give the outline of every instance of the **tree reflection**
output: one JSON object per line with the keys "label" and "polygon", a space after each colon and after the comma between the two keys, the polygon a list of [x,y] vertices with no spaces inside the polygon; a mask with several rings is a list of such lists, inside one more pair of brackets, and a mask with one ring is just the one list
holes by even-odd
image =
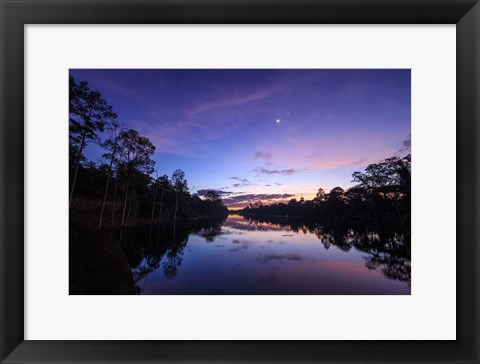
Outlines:
{"label": "tree reflection", "polygon": [[[155,225],[139,227],[134,227],[126,229],[124,236],[125,240],[123,246],[133,274],[134,280],[136,284],[150,274],[161,268],[165,277],[172,280],[177,274],[182,263],[185,248],[186,248],[190,234],[194,233],[204,237],[207,242],[213,242],[217,236],[223,233],[221,229],[226,220],[227,216],[204,219],[196,219],[180,223],[170,222]],[[142,290],[138,286],[137,289]]]}
{"label": "tree reflection", "polygon": [[166,279],[174,279],[179,273],[186,248],[191,234],[203,237],[207,243],[213,242],[220,235],[229,233],[229,229],[233,228],[237,230],[284,231],[290,234],[314,234],[322,245],[328,250],[334,247],[344,252],[354,249],[361,252],[364,260],[366,269],[378,270],[389,279],[402,281],[410,284],[411,277],[410,248],[410,232],[383,225],[363,225],[349,226],[344,224],[334,223],[327,224],[312,220],[297,218],[273,217],[243,217],[239,219],[226,221],[226,216],[221,218],[197,219],[174,223],[170,221],[159,225],[131,228],[125,234],[126,240],[124,245],[125,253],[129,262],[138,291],[142,291],[140,280],[145,284],[149,274],[159,271]]}
{"label": "tree reflection", "polygon": [[189,234],[188,229],[179,229],[179,233],[177,237],[177,228],[175,224],[173,224],[172,239],[165,256],[163,264],[162,263],[164,275],[169,279],[173,279],[177,274],[182,261],[184,250],[188,242],[188,238]]}
{"label": "tree reflection", "polygon": [[214,242],[216,237],[222,234],[222,227],[226,220],[226,215],[222,218],[218,218],[202,219],[202,226],[200,230],[196,233],[204,238],[208,242]]}
{"label": "tree reflection", "polygon": [[[409,230],[403,230],[387,225],[363,225],[349,226],[344,224],[320,223],[318,221],[294,218],[263,216],[248,217],[242,216],[249,223],[245,226],[262,226],[268,224],[272,229],[276,227],[297,233],[304,232],[309,232],[316,235],[322,244],[327,250],[334,246],[346,253],[353,248],[364,253],[365,265],[368,269],[379,269],[387,278],[411,283],[411,242]],[[242,224],[236,224],[237,228],[242,229]]]}

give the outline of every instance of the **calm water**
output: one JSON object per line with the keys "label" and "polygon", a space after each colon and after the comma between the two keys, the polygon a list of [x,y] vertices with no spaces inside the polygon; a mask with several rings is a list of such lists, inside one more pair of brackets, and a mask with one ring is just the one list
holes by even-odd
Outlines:
{"label": "calm water", "polygon": [[410,241],[405,234],[385,229],[381,231],[340,227],[327,227],[311,221],[276,219],[253,220],[239,215],[231,215],[220,220],[198,221],[187,224],[161,225],[129,230],[124,248],[140,294],[410,294]]}

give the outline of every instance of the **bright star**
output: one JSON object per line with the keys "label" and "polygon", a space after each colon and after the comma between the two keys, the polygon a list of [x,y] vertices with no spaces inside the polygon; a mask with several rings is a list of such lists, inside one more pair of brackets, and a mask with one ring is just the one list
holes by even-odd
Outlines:
{"label": "bright star", "polygon": [[279,123],[280,123],[280,119],[277,119],[276,122]]}

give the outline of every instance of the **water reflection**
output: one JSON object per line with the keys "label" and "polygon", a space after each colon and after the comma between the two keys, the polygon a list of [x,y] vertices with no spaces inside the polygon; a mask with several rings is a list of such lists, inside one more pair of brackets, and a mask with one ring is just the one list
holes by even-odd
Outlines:
{"label": "water reflection", "polygon": [[397,231],[388,226],[378,227],[328,225],[302,219],[272,218],[249,218],[238,215],[230,215],[223,218],[195,220],[179,224],[166,223],[154,226],[130,229],[126,232],[123,244],[139,293],[144,294],[410,294],[411,269],[410,264],[410,237],[408,232]]}

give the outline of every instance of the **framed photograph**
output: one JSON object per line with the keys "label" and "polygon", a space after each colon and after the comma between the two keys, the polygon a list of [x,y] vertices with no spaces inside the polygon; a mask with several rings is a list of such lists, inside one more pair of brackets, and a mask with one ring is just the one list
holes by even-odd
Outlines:
{"label": "framed photograph", "polygon": [[479,194],[479,76],[480,6],[477,1],[228,2],[38,1],[2,1],[1,91],[1,362],[208,362],[376,362],[478,362]]}
{"label": "framed photograph", "polygon": [[[410,125],[411,69],[69,69],[70,102],[69,154],[70,186],[69,217],[69,290],[71,295],[113,294],[186,295],[300,295],[411,294],[411,197],[411,130]],[[119,107],[111,105],[109,99],[117,100]],[[320,180],[330,185],[318,187]]]}

